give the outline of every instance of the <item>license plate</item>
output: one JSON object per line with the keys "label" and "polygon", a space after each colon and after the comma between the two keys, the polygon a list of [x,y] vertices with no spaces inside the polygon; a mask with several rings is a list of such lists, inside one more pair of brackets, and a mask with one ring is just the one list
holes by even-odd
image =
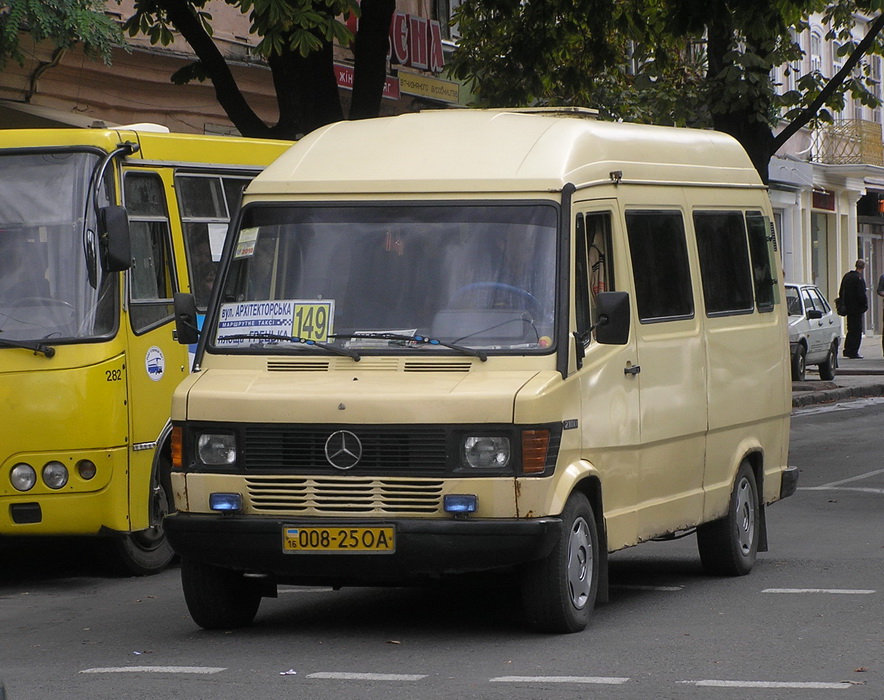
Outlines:
{"label": "license plate", "polygon": [[334,527],[283,527],[283,552],[370,553],[393,553],[395,549],[395,530],[393,526],[362,527],[332,526]]}

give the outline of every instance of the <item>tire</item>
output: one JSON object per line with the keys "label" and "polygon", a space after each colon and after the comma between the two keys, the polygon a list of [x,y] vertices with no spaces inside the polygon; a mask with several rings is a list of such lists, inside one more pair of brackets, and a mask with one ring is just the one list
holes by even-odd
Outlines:
{"label": "tire", "polygon": [[151,497],[149,508],[151,526],[148,529],[125,534],[115,538],[113,551],[119,568],[130,574],[143,576],[156,574],[166,569],[174,558],[175,554],[165,535],[163,524],[163,517],[172,511],[173,503],[169,478],[170,466],[167,459],[161,458],[158,464],[158,469],[152,478]]}
{"label": "tire", "polygon": [[569,498],[563,511],[560,538],[552,551],[545,559],[526,565],[521,572],[522,598],[528,624],[537,631],[557,633],[571,633],[583,630],[589,623],[596,599],[599,577],[599,542],[597,526],[591,505],[583,494],[575,493]]}
{"label": "tire", "polygon": [[195,623],[204,629],[211,630],[240,628],[252,623],[257,613],[261,599],[261,591],[256,583],[245,578],[241,572],[220,568],[182,557],[181,568],[181,579],[186,605]]}
{"label": "tire", "polygon": [[820,379],[829,381],[834,379],[837,365],[837,345],[834,341],[830,346],[825,362],[824,362],[819,365]]}
{"label": "tire", "polygon": [[806,371],[806,349],[803,345],[799,345],[798,348],[792,357],[791,366],[792,381],[805,381]]}
{"label": "tire", "polygon": [[697,527],[697,542],[701,560],[704,568],[708,574],[726,576],[739,576],[748,574],[754,566],[757,554],[761,524],[758,491],[754,473],[748,463],[743,462],[738,472],[730,498],[728,513],[724,518]]}

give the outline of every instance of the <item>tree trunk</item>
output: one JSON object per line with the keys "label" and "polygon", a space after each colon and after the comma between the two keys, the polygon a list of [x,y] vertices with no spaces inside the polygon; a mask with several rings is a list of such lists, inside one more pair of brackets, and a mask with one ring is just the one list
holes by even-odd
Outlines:
{"label": "tree trunk", "polygon": [[215,89],[216,98],[234,125],[244,136],[261,137],[267,138],[270,134],[268,126],[260,119],[248,104],[240,90],[224,58],[214,43],[190,8],[190,4],[184,0],[157,0],[157,6],[163,10],[174,27],[178,30],[194,51]]}
{"label": "tree trunk", "polygon": [[378,117],[386,76],[386,64],[389,47],[389,34],[392,15],[395,9],[395,0],[363,0],[361,4],[362,13],[355,38],[354,55],[354,82],[349,117],[353,119]]}
{"label": "tree trunk", "polygon": [[[773,134],[770,125],[759,116],[765,111],[751,100],[748,106],[740,107],[738,102],[734,106],[725,105],[720,109],[712,109],[713,129],[729,134],[739,141],[751,160],[761,179],[767,185],[769,181],[769,162],[773,154]],[[727,58],[736,47],[736,31],[729,14],[723,12],[708,27],[707,57],[708,61],[707,81],[713,93],[727,94],[729,86],[725,79],[729,65],[732,69],[732,59]],[[758,91],[755,96],[759,100],[763,91]],[[744,42],[748,45],[750,41],[743,37]]]}

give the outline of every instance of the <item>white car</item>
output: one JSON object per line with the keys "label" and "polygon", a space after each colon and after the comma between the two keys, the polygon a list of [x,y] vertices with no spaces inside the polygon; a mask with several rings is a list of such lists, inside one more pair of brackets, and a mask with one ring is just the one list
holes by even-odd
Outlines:
{"label": "white car", "polygon": [[788,313],[789,337],[791,352],[791,371],[793,381],[804,381],[807,365],[818,365],[821,380],[831,380],[835,376],[841,332],[841,323],[834,310],[817,287],[810,284],[794,284],[786,283],[785,288]]}

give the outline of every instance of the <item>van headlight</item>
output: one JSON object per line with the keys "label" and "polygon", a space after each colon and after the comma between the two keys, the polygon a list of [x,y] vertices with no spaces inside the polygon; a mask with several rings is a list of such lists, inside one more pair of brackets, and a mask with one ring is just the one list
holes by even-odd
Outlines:
{"label": "van headlight", "polygon": [[216,466],[230,466],[235,464],[237,457],[236,440],[234,435],[229,433],[204,433],[197,436],[197,455],[200,462],[205,465]]}
{"label": "van headlight", "polygon": [[463,449],[463,460],[465,465],[475,469],[503,469],[509,465],[511,457],[511,446],[509,437],[491,436],[468,436],[464,438]]}

